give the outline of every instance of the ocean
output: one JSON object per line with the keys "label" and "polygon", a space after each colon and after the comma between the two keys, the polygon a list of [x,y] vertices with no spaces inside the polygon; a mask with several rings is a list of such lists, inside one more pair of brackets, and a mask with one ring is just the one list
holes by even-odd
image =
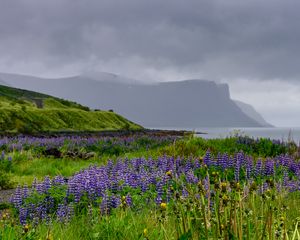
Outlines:
{"label": "ocean", "polygon": [[300,127],[276,127],[272,128],[198,128],[194,130],[197,132],[203,132],[207,134],[198,134],[196,135],[205,138],[224,138],[234,134],[237,133],[241,135],[244,135],[255,138],[267,138],[286,141],[288,140],[292,140],[299,144],[300,141]]}
{"label": "ocean", "polygon": [[243,128],[239,127],[233,128],[235,127],[225,128],[216,128],[208,127],[210,128],[201,127],[193,129],[189,128],[174,128],[167,127],[163,128],[158,129],[175,130],[184,130],[200,132],[205,134],[196,134],[196,136],[205,138],[209,139],[214,138],[224,138],[237,133],[241,135],[244,135],[255,138],[267,138],[286,141],[290,139],[296,142],[297,144],[300,143],[300,127],[284,127],[262,128]]}

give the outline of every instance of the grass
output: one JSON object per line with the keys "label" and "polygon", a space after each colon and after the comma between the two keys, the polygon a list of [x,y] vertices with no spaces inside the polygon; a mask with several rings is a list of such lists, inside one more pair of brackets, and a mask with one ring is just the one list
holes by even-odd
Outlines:
{"label": "grass", "polygon": [[[213,168],[206,173],[209,177],[210,188],[214,194],[207,198],[208,191],[203,191],[203,185],[187,185],[188,197],[176,197],[176,189],[184,179],[174,180],[173,184],[175,191],[171,193],[176,201],[170,201],[166,206],[144,202],[146,198],[132,192],[134,206],[130,207],[125,204],[113,209],[110,215],[101,214],[99,204],[89,206],[87,202],[76,215],[68,221],[61,223],[54,215],[50,221],[41,222],[37,225],[31,222],[24,226],[17,223],[17,216],[13,209],[3,210],[0,216],[0,239],[122,239],[238,239],[300,239],[297,225],[300,215],[300,191],[289,193],[285,191],[278,191],[270,185],[269,190],[262,194],[247,192],[251,187],[251,183],[241,182],[241,188],[232,186],[230,191],[223,192],[219,186],[224,183],[224,179],[215,174]],[[82,151],[95,151],[96,155],[89,160],[79,159],[45,157],[40,150],[32,148],[8,153],[12,158],[12,166],[10,170],[10,176],[15,183],[30,185],[35,177],[40,180],[47,175],[52,177],[58,175],[68,177],[81,170],[93,164],[100,166],[106,164],[109,159],[144,157],[155,159],[164,155],[175,156],[182,156],[187,159],[202,158],[208,149],[215,155],[226,152],[230,154],[241,151],[257,158],[273,157],[280,154],[293,154],[299,150],[292,144],[276,143],[266,139],[259,141],[246,141],[236,138],[232,138],[221,140],[206,140],[198,138],[188,138],[158,145],[154,141],[149,149],[146,140],[141,140],[133,143],[134,149],[122,144],[121,150],[113,144],[108,149],[97,146],[82,147]],[[226,181],[227,186],[234,184]],[[68,149],[65,145],[61,149]],[[200,170],[205,173],[205,169]]]}
{"label": "grass", "polygon": [[66,141],[59,148],[63,153],[71,151],[74,152],[91,152],[96,153],[94,157],[88,159],[72,158],[65,156],[61,158],[50,157],[43,154],[43,148],[38,147],[34,148],[32,147],[26,150],[22,149],[21,151],[15,149],[11,153],[6,146],[2,146],[2,150],[7,153],[5,158],[12,157],[12,166],[4,170],[9,174],[9,177],[15,188],[18,185],[26,185],[30,186],[34,179],[36,178],[40,180],[45,176],[53,177],[59,175],[68,177],[85,168],[91,165],[101,165],[106,164],[108,160],[115,160],[119,158],[129,158],[127,159],[142,157],[148,158],[151,157],[157,158],[163,154],[165,148],[170,144],[170,140],[163,140],[166,142],[160,142],[160,139],[153,139],[146,137],[138,137],[136,140],[125,144],[122,139],[116,142],[115,144],[114,139],[108,140],[100,141],[90,146],[84,146],[79,149],[75,148],[75,149],[68,147],[71,142]]}
{"label": "grass", "polygon": [[6,86],[0,85],[1,104],[4,103],[14,106],[20,104],[26,106],[32,107],[37,105],[37,100],[42,100],[42,105],[46,105],[46,107],[67,107],[75,108],[84,110],[88,110],[88,108],[79,104],[75,102],[69,101],[44,94],[27,90],[20,89]]}
{"label": "grass", "polygon": [[37,132],[40,131],[44,132],[47,131],[89,131],[112,130],[130,129],[135,130],[141,129],[141,127],[112,112],[105,111],[89,112],[78,109],[54,109],[56,108],[45,109],[29,108],[25,110],[14,108],[0,108],[0,131],[29,131]]}
{"label": "grass", "polygon": [[[50,232],[54,239],[139,239],[206,239],[205,234],[198,233],[192,219],[188,219],[188,216],[182,213],[178,216],[182,218],[186,217],[186,225],[191,227],[188,231],[184,232],[180,229],[182,222],[178,223],[178,217],[171,207],[164,213],[159,209],[144,209],[138,213],[128,210],[117,210],[108,217],[101,217],[100,213],[95,209],[91,215],[82,215],[74,219],[66,225],[56,222],[51,226],[44,224],[37,229],[37,237],[46,237]],[[263,218],[256,226],[250,226],[250,230],[253,234],[247,238],[247,232],[243,232],[244,239],[257,239],[254,234],[255,230],[254,227],[261,227],[260,231],[263,232],[263,228],[265,223]],[[291,195],[285,203],[295,209],[300,202],[299,198]],[[295,211],[290,209],[286,214],[287,219],[295,219],[294,216],[299,216],[299,210]],[[261,203],[256,203],[253,209],[251,208],[247,208],[249,211],[261,206]],[[293,227],[291,227],[288,234],[290,236],[294,235]],[[210,234],[210,239],[217,239],[219,238]],[[266,235],[266,239],[275,239],[275,236],[269,238]],[[278,201],[278,207],[283,206]],[[287,226],[293,226],[291,223],[287,223]],[[238,239],[243,239],[243,237],[238,237]],[[87,222],[92,224],[83,224]],[[162,219],[163,213],[165,215]]]}
{"label": "grass", "polygon": [[[281,193],[271,190],[269,194],[270,198],[266,199],[263,197],[252,193],[247,199],[242,198],[242,192],[236,191],[230,194],[230,199],[227,205],[222,204],[222,199],[216,196],[215,207],[221,209],[221,215],[217,215],[215,211],[210,210],[206,208],[202,210],[201,205],[202,199],[195,198],[196,195],[191,194],[189,198],[183,199],[176,202],[171,202],[165,206],[147,205],[137,210],[133,208],[122,207],[112,210],[110,215],[102,215],[99,207],[94,207],[74,217],[69,221],[62,223],[54,219],[49,223],[44,222],[36,226],[32,224],[26,226],[16,225],[13,222],[13,218],[2,219],[0,226],[0,235],[6,239],[91,239],[169,239],[250,239],[300,239],[297,237],[293,237],[299,229],[294,226],[298,221],[297,219],[300,215],[300,210],[298,207],[300,203],[299,192],[287,194]],[[276,198],[272,199],[273,194],[277,194]],[[207,203],[206,200],[202,200],[206,207]]]}
{"label": "grass", "polygon": [[[152,213],[146,210],[138,214],[129,210],[125,212],[117,212],[113,213],[113,217],[101,218],[99,212],[95,211],[90,215],[84,214],[67,224],[63,224],[55,221],[50,226],[46,224],[40,224],[33,232],[32,226],[29,227],[29,232],[26,234],[28,239],[65,239],[63,240],[84,239],[143,239],[143,235],[144,229],[148,229],[148,236],[152,239],[162,239],[160,236],[161,234],[156,225],[155,219],[146,219],[145,217]],[[23,235],[25,240],[25,235],[23,232],[23,227],[11,227],[7,226],[5,234],[1,228],[0,236],[7,236],[7,240],[20,238]]]}
{"label": "grass", "polygon": [[269,157],[274,157],[283,154],[298,154],[299,149],[297,145],[293,142],[287,142],[273,141],[269,139],[261,138],[263,139],[253,139],[249,137],[245,136],[237,136],[223,139],[207,139],[195,137],[191,137],[182,141],[176,141],[175,145],[171,145],[163,150],[165,154],[171,154],[177,156],[189,156],[194,157],[203,156],[209,148],[211,153],[215,154],[222,153],[234,154],[236,152],[241,151],[254,157],[260,157],[264,158]]}
{"label": "grass", "polygon": [[[81,151],[86,152],[94,151],[97,155],[91,159],[73,159],[66,157],[57,159],[53,157],[46,157],[38,150],[31,149],[20,152],[16,150],[9,154],[13,160],[13,168],[9,171],[10,177],[15,186],[19,184],[22,185],[26,184],[30,185],[34,178],[41,179],[48,174],[51,177],[62,175],[67,177],[72,175],[82,169],[94,164],[98,165],[105,164],[110,159],[115,160],[119,158],[127,158],[129,159],[142,157],[147,158],[157,158],[164,155],[178,157],[203,157],[208,149],[215,155],[226,152],[230,154],[241,151],[257,158],[273,157],[281,154],[285,154],[292,150],[297,151],[294,147],[291,150],[289,145],[279,145],[273,144],[271,140],[264,139],[257,143],[258,146],[264,145],[268,151],[264,152],[262,147],[254,148],[250,145],[239,143],[237,138],[219,139],[213,139],[207,140],[200,138],[188,138],[176,141],[168,144],[164,143],[160,145],[152,140],[142,139],[133,144],[134,148],[127,149],[113,144],[106,144],[105,147],[100,144],[81,149]],[[60,147],[66,151],[67,151],[67,146]],[[150,143],[150,148],[146,148],[147,143]]]}
{"label": "grass", "polygon": [[134,123],[115,113],[107,111],[90,111],[89,108],[76,103],[42,94],[34,92],[3,86],[0,85],[0,132],[22,132],[27,133],[34,132],[57,131],[90,131],[113,130],[119,130],[123,129],[128,130],[134,130],[141,129],[142,127]]}
{"label": "grass", "polygon": [[90,165],[95,163],[95,161],[89,160],[80,160],[76,161],[68,159],[43,158],[42,158],[37,159],[33,159],[29,161],[25,161],[21,163],[11,171],[11,176],[12,180],[15,184],[17,183],[22,185],[26,184],[29,185],[33,182],[34,178],[41,179],[45,176],[49,176],[53,177],[57,175],[61,175],[66,177],[70,176],[81,169],[88,167]]}
{"label": "grass", "polygon": [[30,154],[26,153],[21,154],[17,153],[16,154],[20,160],[15,163],[9,174],[14,187],[18,185],[26,185],[30,186],[34,179],[36,178],[40,180],[47,176],[53,177],[59,175],[67,177],[71,176],[82,169],[89,167],[91,165],[101,165],[107,163],[108,160],[115,160],[119,158],[129,158],[127,159],[143,157],[147,158],[152,157],[156,158],[161,155],[158,153],[158,149],[151,149],[149,150],[143,150],[130,153],[130,152],[119,155],[114,155],[98,156],[88,160],[84,159],[79,159],[61,158],[59,159],[51,157],[42,157],[38,158]]}

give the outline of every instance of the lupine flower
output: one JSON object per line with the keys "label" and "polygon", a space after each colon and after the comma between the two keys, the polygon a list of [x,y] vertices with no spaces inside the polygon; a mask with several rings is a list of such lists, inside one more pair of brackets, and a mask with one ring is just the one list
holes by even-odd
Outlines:
{"label": "lupine flower", "polygon": [[247,159],[246,166],[246,178],[249,180],[251,178],[253,166],[253,161],[252,157],[248,157]]}
{"label": "lupine flower", "polygon": [[206,166],[210,166],[212,164],[212,160],[210,151],[207,151],[203,159],[203,162]]}
{"label": "lupine flower", "polygon": [[110,201],[108,196],[104,196],[100,205],[100,210],[102,215],[106,215],[110,214],[111,207],[110,205]]}
{"label": "lupine flower", "polygon": [[[268,159],[264,162],[259,158],[254,165],[254,160],[243,153],[237,153],[234,158],[225,154],[219,154],[215,162],[212,154],[208,151],[204,159],[206,166],[190,159],[168,157],[164,156],[156,160],[140,158],[131,159],[119,159],[115,162],[110,161],[102,167],[92,166],[75,174],[66,181],[61,175],[51,179],[47,177],[41,182],[34,181],[31,189],[18,187],[11,201],[19,214],[20,223],[24,224],[28,221],[49,221],[50,216],[54,215],[60,222],[72,217],[78,204],[83,200],[87,201],[89,206],[99,206],[102,215],[110,214],[112,208],[119,208],[121,204],[135,208],[142,204],[155,203],[159,205],[170,201],[189,196],[187,189],[191,186],[199,185],[198,193],[205,197],[213,199],[214,189],[220,189],[223,195],[232,190],[225,182],[234,180],[236,190],[242,192],[237,186],[240,182],[242,186],[251,186],[242,193],[247,195],[259,188],[261,194],[272,185],[266,183],[253,188],[254,178],[267,179],[278,171],[283,171],[283,178],[280,185],[277,181],[273,186],[290,191],[298,191],[300,184],[298,173],[299,163],[294,159],[287,156],[280,156],[275,159]],[[66,193],[62,200],[55,200],[51,195],[52,189],[58,188]],[[32,194],[40,194],[42,201],[35,203],[29,203],[25,201]],[[145,202],[132,202],[132,196],[145,196]],[[217,188],[211,187],[217,178],[221,183]],[[205,168],[204,177],[199,174],[198,168]],[[213,170],[217,177],[211,178]],[[176,189],[174,189],[172,183],[176,183]]]}
{"label": "lupine flower", "polygon": [[67,214],[67,206],[63,204],[59,204],[57,208],[56,215],[58,219],[60,222],[64,222],[66,218]]}
{"label": "lupine flower", "polygon": [[274,162],[273,160],[268,158],[265,163],[265,174],[266,176],[270,176],[274,174]]}
{"label": "lupine flower", "polygon": [[23,201],[22,190],[20,186],[18,186],[14,194],[11,199],[11,203],[15,206],[15,208],[19,209],[21,206]]}
{"label": "lupine flower", "polygon": [[243,158],[241,153],[238,153],[235,157],[235,181],[239,181],[240,177],[238,176],[240,176],[240,172]]}
{"label": "lupine flower", "polygon": [[263,166],[262,161],[261,159],[258,159],[256,163],[255,172],[255,176],[257,177],[262,174],[263,167],[262,169]]}
{"label": "lupine flower", "polygon": [[28,211],[27,208],[23,207],[20,207],[19,210],[19,218],[20,224],[25,225],[27,220],[28,215]]}

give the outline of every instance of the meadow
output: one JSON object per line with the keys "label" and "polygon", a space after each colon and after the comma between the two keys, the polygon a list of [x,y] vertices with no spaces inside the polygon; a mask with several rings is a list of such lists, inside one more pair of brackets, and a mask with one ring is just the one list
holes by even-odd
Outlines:
{"label": "meadow", "polygon": [[114,137],[80,136],[35,137],[22,136],[0,138],[0,185],[2,189],[15,188],[14,194],[8,203],[1,203],[0,239],[228,239],[300,239],[299,227],[300,215],[300,174],[299,147],[295,143],[266,139],[254,139],[243,136],[233,136],[229,138],[207,140],[190,136],[183,137],[151,135],[133,135]]}

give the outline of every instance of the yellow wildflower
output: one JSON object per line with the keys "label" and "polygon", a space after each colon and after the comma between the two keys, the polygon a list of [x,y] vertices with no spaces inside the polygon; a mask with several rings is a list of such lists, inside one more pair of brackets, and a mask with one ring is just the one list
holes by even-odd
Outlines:
{"label": "yellow wildflower", "polygon": [[166,210],[167,206],[167,204],[163,202],[160,204],[162,210]]}
{"label": "yellow wildflower", "polygon": [[166,172],[166,175],[170,177],[172,176],[172,172],[170,170]]}

